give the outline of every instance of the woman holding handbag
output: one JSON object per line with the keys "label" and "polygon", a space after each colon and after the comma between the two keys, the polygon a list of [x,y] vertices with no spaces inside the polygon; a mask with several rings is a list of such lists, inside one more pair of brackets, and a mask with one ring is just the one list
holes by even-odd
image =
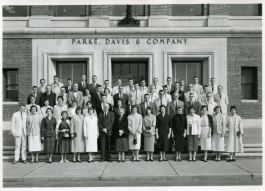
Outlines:
{"label": "woman holding handbag", "polygon": [[[84,149],[85,145],[83,133],[83,122],[84,118],[82,114],[81,113],[81,108],[79,105],[76,109],[76,113],[71,120],[71,129],[70,131],[72,139],[71,144],[71,150],[73,153],[73,161],[74,163],[77,162],[75,161],[82,162],[80,158],[80,153],[84,152],[86,150]],[[77,161],[76,159],[77,157]]]}
{"label": "woman holding handbag", "polygon": [[56,138],[57,142],[56,151],[61,154],[61,159],[60,163],[66,162],[70,162],[67,159],[67,154],[71,152],[70,149],[71,149],[71,145],[70,128],[70,121],[66,118],[68,118],[67,111],[62,111],[61,116],[63,117],[57,122],[56,131]]}
{"label": "woman holding handbag", "polygon": [[139,157],[139,152],[141,144],[142,123],[142,117],[141,115],[137,113],[137,107],[135,104],[131,109],[132,111],[130,115],[128,117],[128,121],[129,139],[129,149],[132,150],[133,157],[132,161],[134,162],[135,161],[140,162]]}
{"label": "woman holding handbag", "polygon": [[148,152],[147,153],[147,157],[146,161],[153,161],[153,156],[155,140],[155,132],[156,122],[156,118],[155,116],[151,114],[151,107],[147,107],[146,110],[146,114],[144,118],[143,119],[143,123],[144,141],[144,151]]}

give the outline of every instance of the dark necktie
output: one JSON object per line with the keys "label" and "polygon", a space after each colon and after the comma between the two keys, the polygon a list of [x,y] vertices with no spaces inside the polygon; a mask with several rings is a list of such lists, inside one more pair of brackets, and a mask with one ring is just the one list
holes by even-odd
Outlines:
{"label": "dark necktie", "polygon": [[214,86],[212,86],[212,92],[214,92]]}
{"label": "dark necktie", "polygon": [[219,95],[221,100],[221,97],[222,99],[221,93]]}

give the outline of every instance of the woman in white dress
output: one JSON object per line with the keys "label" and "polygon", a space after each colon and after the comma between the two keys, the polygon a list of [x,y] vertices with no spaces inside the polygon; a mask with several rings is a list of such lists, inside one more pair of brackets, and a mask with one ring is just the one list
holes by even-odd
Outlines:
{"label": "woman in white dress", "polygon": [[137,113],[137,106],[133,105],[135,106],[132,106],[132,111],[130,115],[128,117],[128,121],[129,139],[129,149],[132,150],[133,157],[132,161],[134,162],[135,161],[139,162],[139,152],[141,144],[142,123],[142,117],[141,115]]}
{"label": "woman in white dress", "polygon": [[235,153],[242,153],[244,152],[243,148],[242,135],[244,134],[241,116],[237,115],[237,109],[235,106],[231,106],[230,109],[231,115],[227,117],[227,127],[226,140],[226,144],[225,151],[229,153],[230,153],[230,158],[226,161],[228,162],[235,161]]}
{"label": "woman in white dress", "polygon": [[68,117],[71,119],[75,114],[76,116],[76,111],[75,113],[77,106],[77,102],[78,101],[74,100],[73,99],[71,107],[68,109]]}
{"label": "woman in white dress", "polygon": [[200,140],[201,150],[205,151],[204,152],[204,157],[203,161],[206,162],[207,162],[208,155],[208,151],[211,150],[211,137],[213,130],[212,132],[213,125],[213,121],[212,116],[208,114],[208,107],[205,105],[204,104],[201,108],[201,135]]}
{"label": "woman in white dress", "polygon": [[45,118],[47,115],[46,110],[49,108],[53,110],[52,106],[49,105],[49,100],[47,99],[45,100],[44,101],[44,105],[45,106],[41,107],[41,113],[43,118]]}
{"label": "woman in white dress", "polygon": [[214,109],[214,113],[215,112],[212,117],[213,117],[213,128],[212,145],[212,151],[214,151],[216,152],[216,156],[215,161],[220,161],[221,159],[221,152],[224,152],[225,150],[224,139],[226,128],[226,117],[225,115],[221,113],[221,108],[220,106],[216,106]]}
{"label": "woman in white dress", "polygon": [[33,163],[34,161],[34,154],[36,154],[35,162],[37,163],[38,163],[39,152],[42,150],[41,145],[40,129],[41,123],[41,117],[37,112],[37,107],[34,105],[32,105],[29,111],[30,111],[30,113],[27,118],[27,124],[26,122],[28,141],[28,150],[31,154],[32,159],[31,163]]}
{"label": "woman in white dress", "polygon": [[85,142],[85,151],[88,152],[89,155],[88,162],[93,162],[94,160],[92,154],[93,152],[97,152],[98,150],[97,140],[99,136],[98,124],[98,120],[96,115],[94,114],[94,110],[91,106],[89,109],[88,107],[88,116],[87,114],[84,118],[84,125],[83,123]]}
{"label": "woman in white dress", "polygon": [[67,111],[68,108],[66,104],[65,106],[63,103],[63,98],[62,96],[58,96],[57,99],[57,105],[54,106],[54,110],[53,114],[56,119],[57,122],[61,120],[61,115],[62,111]]}

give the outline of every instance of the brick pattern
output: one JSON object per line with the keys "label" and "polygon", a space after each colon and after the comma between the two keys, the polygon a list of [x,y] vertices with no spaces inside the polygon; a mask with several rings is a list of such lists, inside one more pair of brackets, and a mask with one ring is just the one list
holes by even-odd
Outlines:
{"label": "brick pattern", "polygon": [[[18,90],[19,88],[18,97],[18,101],[24,103],[26,102],[26,98],[31,91],[32,81],[32,40],[30,39],[3,39],[3,68],[18,68]],[[3,105],[3,120],[10,120],[12,116],[13,111],[17,110],[17,105]]]}
{"label": "brick pattern", "polygon": [[[229,82],[228,85],[228,95],[230,104],[236,105],[238,107],[239,113],[243,118],[256,119],[262,119],[262,42],[261,38],[228,38],[227,45],[227,62],[228,67],[227,69]],[[258,103],[241,103],[241,66],[256,66],[258,70]]]}
{"label": "brick pattern", "polygon": [[90,10],[90,14],[91,16],[98,15],[96,16],[103,15],[112,16],[112,5],[91,5]]}
{"label": "brick pattern", "polygon": [[172,10],[172,6],[170,5],[151,5],[150,8],[150,15],[171,15]]}
{"label": "brick pattern", "polygon": [[230,9],[230,5],[228,4],[210,4],[209,7],[209,15],[229,15]]}
{"label": "brick pattern", "polygon": [[53,6],[31,6],[31,16],[49,16],[53,15]]}

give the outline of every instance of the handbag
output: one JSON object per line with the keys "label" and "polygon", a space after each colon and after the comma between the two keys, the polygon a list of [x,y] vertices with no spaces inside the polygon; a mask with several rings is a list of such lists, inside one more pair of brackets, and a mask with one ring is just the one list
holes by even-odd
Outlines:
{"label": "handbag", "polygon": [[73,138],[77,137],[77,133],[73,133],[74,137],[73,135]]}
{"label": "handbag", "polygon": [[69,132],[64,132],[63,135],[64,138],[69,138],[70,136]]}
{"label": "handbag", "polygon": [[133,140],[133,144],[136,145],[137,144],[137,140],[136,135]]}

